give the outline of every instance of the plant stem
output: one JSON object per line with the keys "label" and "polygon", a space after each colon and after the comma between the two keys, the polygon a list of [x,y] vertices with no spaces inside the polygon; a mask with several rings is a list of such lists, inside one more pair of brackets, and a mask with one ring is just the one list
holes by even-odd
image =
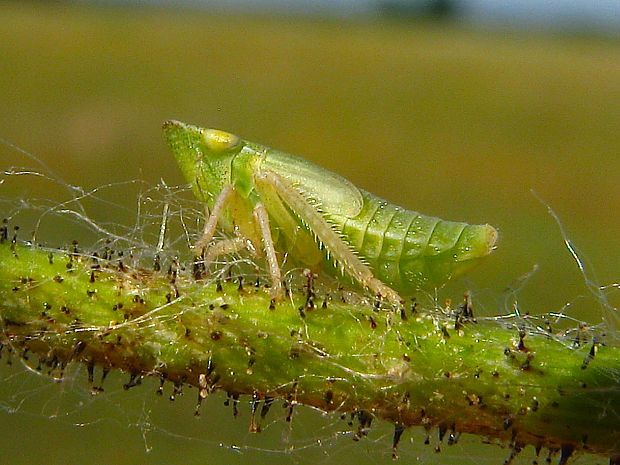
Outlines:
{"label": "plant stem", "polygon": [[[620,357],[618,347],[607,346],[583,330],[576,330],[569,342],[564,335],[532,330],[525,319],[518,319],[511,325],[490,320],[474,321],[465,305],[448,313],[407,308],[396,312],[376,309],[373,305],[343,303],[295,290],[287,301],[272,304],[268,289],[251,283],[198,281],[180,271],[154,272],[130,267],[119,262],[68,252],[58,252],[12,242],[4,236],[0,249],[0,322],[3,344],[16,352],[28,350],[39,355],[42,364],[61,371],[71,361],[129,372],[134,382],[143,376],[158,376],[177,385],[188,384],[199,388],[199,399],[220,388],[234,397],[244,394],[268,403],[275,398],[324,410],[358,415],[361,436],[374,416],[394,423],[396,433],[409,426],[438,427],[441,438],[447,431],[453,440],[463,431],[511,444],[516,452],[526,445],[561,450],[560,464],[564,463],[575,449],[612,456],[619,453]],[[259,428],[252,418],[252,429]]]}

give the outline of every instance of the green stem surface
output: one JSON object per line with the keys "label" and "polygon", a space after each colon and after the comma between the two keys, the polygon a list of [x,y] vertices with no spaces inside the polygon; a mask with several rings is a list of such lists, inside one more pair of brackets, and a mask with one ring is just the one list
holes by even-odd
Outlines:
{"label": "green stem surface", "polygon": [[154,272],[69,252],[54,252],[5,240],[0,246],[0,322],[3,344],[18,352],[26,350],[39,354],[42,363],[62,371],[68,363],[77,361],[106,369],[122,369],[136,378],[155,375],[179,385],[188,384],[199,388],[199,398],[219,388],[233,396],[250,395],[256,400],[282,399],[328,411],[356,414],[360,422],[360,435],[374,416],[394,423],[397,431],[409,426],[439,427],[439,432],[470,433],[512,444],[516,451],[528,444],[562,451],[561,464],[577,449],[611,456],[620,453],[620,383],[620,354],[617,347],[607,346],[587,335],[576,342],[544,331],[536,332],[489,320],[477,322],[470,318],[408,308],[400,312],[378,310],[371,305],[343,303],[317,296],[309,304],[306,293],[293,291],[289,300],[273,305],[267,289],[245,282],[241,290],[238,282],[207,283],[173,270]]}

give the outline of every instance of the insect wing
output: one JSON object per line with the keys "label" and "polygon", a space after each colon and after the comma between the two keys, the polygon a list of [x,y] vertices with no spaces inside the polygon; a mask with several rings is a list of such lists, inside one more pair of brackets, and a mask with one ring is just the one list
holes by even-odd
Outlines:
{"label": "insect wing", "polygon": [[363,199],[360,190],[348,180],[334,173],[324,169],[304,159],[279,151],[269,150],[261,168],[273,172],[286,180],[308,200],[323,212],[331,216],[340,216],[350,218],[356,217],[362,211]]}

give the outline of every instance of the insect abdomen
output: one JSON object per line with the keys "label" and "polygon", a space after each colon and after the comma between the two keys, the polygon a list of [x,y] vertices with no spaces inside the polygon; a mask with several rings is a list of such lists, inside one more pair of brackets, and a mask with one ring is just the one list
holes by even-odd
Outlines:
{"label": "insect abdomen", "polygon": [[446,221],[402,208],[380,199],[369,193],[362,191],[365,206],[357,217],[345,220],[342,229],[344,238],[369,264],[378,278],[400,291],[410,291],[440,285],[470,268],[477,260],[491,251],[497,236],[495,229],[488,225],[471,225],[459,222]]}

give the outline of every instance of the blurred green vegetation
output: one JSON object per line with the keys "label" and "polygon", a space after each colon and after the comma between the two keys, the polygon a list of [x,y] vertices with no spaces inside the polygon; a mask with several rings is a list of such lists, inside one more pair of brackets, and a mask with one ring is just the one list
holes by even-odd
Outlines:
{"label": "blurred green vegetation", "polygon": [[[347,177],[356,184],[402,206],[448,219],[491,223],[501,231],[499,248],[482,267],[440,294],[459,298],[465,288],[472,289],[478,314],[506,313],[504,289],[538,263],[540,269],[518,295],[521,310],[536,313],[559,310],[572,300],[571,315],[597,324],[603,312],[589,298],[584,281],[562,242],[557,224],[530,192],[532,188],[557,212],[568,234],[595,271],[600,283],[617,282],[620,250],[620,42],[611,39],[491,30],[476,30],[453,23],[346,22],[309,19],[211,14],[207,11],[132,8],[119,10],[35,3],[0,3],[0,136],[37,156],[67,182],[90,188],[110,182],[143,179],[153,184],[162,178],[169,184],[184,183],[160,137],[160,123],[169,118],[225,129],[251,139],[305,157]],[[11,441],[5,433],[2,449],[22,451],[13,463],[30,463],[38,457],[20,441],[48,442],[72,449],[69,455],[58,453],[56,462],[76,463],[95,453],[117,463],[181,463],[169,448],[187,448],[183,463],[206,463],[205,449],[222,454],[214,463],[241,463],[249,460],[275,460],[273,454],[256,452],[266,441],[237,434],[248,447],[240,456],[210,442],[174,440],[173,436],[159,435],[152,454],[146,455],[139,429],[117,430],[120,420],[91,426],[91,436],[61,422],[42,421],[36,414],[31,437]],[[352,444],[342,438],[338,448],[315,451],[313,457],[328,463],[352,457],[361,464],[389,457],[389,438],[380,443]],[[16,151],[0,143],[1,166],[34,166]],[[170,409],[170,424],[183,425],[192,420],[190,402]],[[26,415],[1,415],[5,431],[25,429]],[[29,197],[29,184],[0,186],[0,196]],[[60,246],[74,238],[71,230],[58,230],[39,239]],[[109,221],[131,222],[131,213],[112,208],[100,214]],[[213,419],[228,433],[246,429],[219,413]],[[115,201],[132,208],[136,198],[117,188]],[[455,463],[456,448],[435,457],[426,449],[429,458]],[[194,428],[208,433],[214,426],[208,413]],[[275,454],[276,460],[306,462],[302,451],[293,456]],[[167,418],[160,409],[155,425],[166,430]],[[150,393],[132,394],[137,403],[151,401]],[[292,429],[315,435],[316,428],[298,424]],[[495,464],[507,451],[493,448]],[[127,436],[125,447],[110,445]],[[271,447],[285,448],[277,436]],[[124,392],[115,408],[123,408]]]}

